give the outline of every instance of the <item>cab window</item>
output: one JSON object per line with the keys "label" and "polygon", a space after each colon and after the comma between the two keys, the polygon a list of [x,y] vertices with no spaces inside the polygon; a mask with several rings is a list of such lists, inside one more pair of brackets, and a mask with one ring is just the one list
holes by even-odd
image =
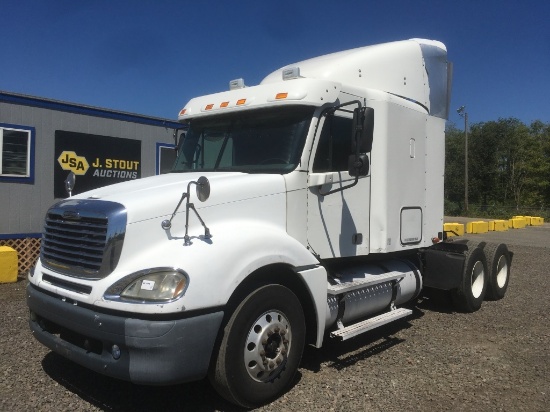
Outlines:
{"label": "cab window", "polygon": [[332,115],[327,117],[324,123],[316,153],[313,166],[313,172],[317,173],[321,172],[344,171],[348,170],[348,159],[351,152],[352,119]]}

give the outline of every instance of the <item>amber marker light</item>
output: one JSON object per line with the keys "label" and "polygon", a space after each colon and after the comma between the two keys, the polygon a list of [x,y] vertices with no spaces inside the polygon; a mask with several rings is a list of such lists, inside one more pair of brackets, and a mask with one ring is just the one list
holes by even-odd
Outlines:
{"label": "amber marker light", "polygon": [[176,297],[180,296],[183,292],[185,288],[187,281],[186,279],[183,279],[178,282],[178,283],[173,294],[174,297]]}
{"label": "amber marker light", "polygon": [[205,110],[211,110],[214,106],[214,104],[209,104],[205,106]]}
{"label": "amber marker light", "polygon": [[227,100],[226,102],[222,102],[220,105],[221,108],[224,108],[228,106],[229,104],[229,103]]}
{"label": "amber marker light", "polygon": [[183,109],[179,112],[179,116],[181,116],[185,115],[186,111],[185,107],[184,109]]}
{"label": "amber marker light", "polygon": [[246,103],[246,99],[241,99],[239,100],[238,100],[236,104],[239,105],[244,105]]}
{"label": "amber marker light", "polygon": [[288,93],[284,92],[286,93],[278,93],[275,98],[276,100],[280,100],[285,99],[288,97]]}

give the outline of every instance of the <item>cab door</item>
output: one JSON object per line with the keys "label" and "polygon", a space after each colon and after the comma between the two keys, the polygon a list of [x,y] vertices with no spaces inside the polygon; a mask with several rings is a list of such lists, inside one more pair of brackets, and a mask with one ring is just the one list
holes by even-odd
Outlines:
{"label": "cab door", "polygon": [[359,178],[357,185],[331,194],[323,195],[330,191],[349,185],[356,179],[348,171],[348,160],[352,152],[352,115],[350,111],[337,110],[334,114],[325,117],[320,132],[316,138],[318,142],[315,149],[314,159],[310,166],[310,171],[308,183],[308,212],[307,231],[308,245],[313,253],[321,258],[328,258],[347,257],[368,254],[369,250],[370,181],[370,173]]}

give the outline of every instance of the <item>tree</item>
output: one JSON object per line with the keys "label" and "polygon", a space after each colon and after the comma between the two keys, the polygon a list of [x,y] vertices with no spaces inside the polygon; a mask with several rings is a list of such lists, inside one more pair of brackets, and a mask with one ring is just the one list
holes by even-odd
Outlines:
{"label": "tree", "polygon": [[445,177],[444,194],[446,202],[447,214],[457,214],[461,213],[463,209],[464,193],[464,133],[458,129],[454,124],[450,123],[446,127],[445,148]]}
{"label": "tree", "polygon": [[532,123],[530,127],[530,133],[537,142],[540,149],[539,150],[536,160],[536,171],[537,177],[535,185],[540,196],[541,207],[548,207],[550,204],[550,125],[537,120]]}
{"label": "tree", "polygon": [[[550,125],[539,121],[533,122],[529,127],[514,117],[495,121],[472,124],[470,128],[468,157],[469,161],[469,199],[472,204],[512,206],[517,209],[521,207],[545,207],[550,204]],[[446,148],[445,195],[448,202],[461,204],[464,197],[464,133],[451,124],[446,129]]]}

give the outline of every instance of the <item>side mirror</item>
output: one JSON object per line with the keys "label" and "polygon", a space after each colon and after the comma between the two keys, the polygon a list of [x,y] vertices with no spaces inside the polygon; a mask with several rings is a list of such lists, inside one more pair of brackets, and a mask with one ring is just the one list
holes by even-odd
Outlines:
{"label": "side mirror", "polygon": [[370,153],[372,149],[374,124],[374,109],[369,107],[363,107],[361,108],[356,108],[354,111],[353,121],[352,150],[353,153]]}
{"label": "side mirror", "polygon": [[70,198],[72,196],[72,192],[74,188],[76,179],[75,173],[71,171],[68,175],[64,182],[66,191]]}
{"label": "side mirror", "polygon": [[202,202],[204,202],[209,198],[210,194],[210,185],[208,179],[204,176],[200,176],[197,181],[196,184],[196,190],[197,198]]}
{"label": "side mirror", "polygon": [[174,143],[174,147],[177,154],[179,151],[180,145],[183,140],[185,137],[185,132],[181,132],[179,135],[179,139],[178,136],[179,129],[174,129],[173,135]]}
{"label": "side mirror", "polygon": [[351,176],[364,176],[368,175],[369,171],[369,159],[367,154],[360,154],[357,156],[354,154],[349,156],[348,161],[348,171]]}

